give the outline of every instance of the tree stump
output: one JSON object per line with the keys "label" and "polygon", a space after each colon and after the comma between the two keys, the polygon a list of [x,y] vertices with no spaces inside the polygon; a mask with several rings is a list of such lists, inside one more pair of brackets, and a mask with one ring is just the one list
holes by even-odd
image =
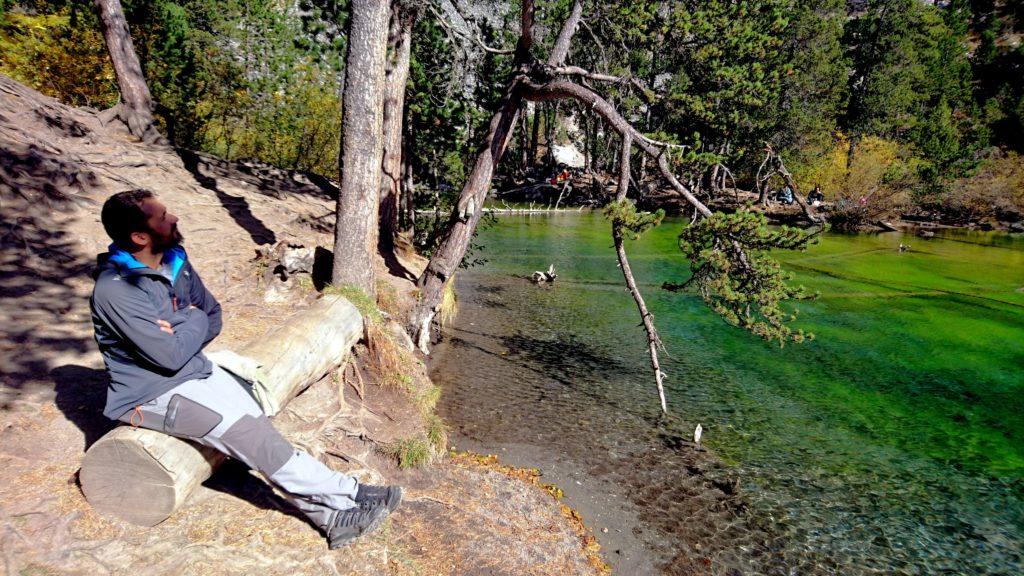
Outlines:
{"label": "tree stump", "polygon": [[[91,446],[85,455],[79,478],[86,500],[99,512],[137,525],[152,526],[160,523],[184,503],[195,488],[208,478],[225,457],[217,451],[148,429],[121,426],[110,432]],[[326,296],[309,308],[299,312],[239,352],[260,362],[267,377],[267,385],[280,406],[343,362],[352,347],[363,336],[363,320],[356,308],[342,296]]]}

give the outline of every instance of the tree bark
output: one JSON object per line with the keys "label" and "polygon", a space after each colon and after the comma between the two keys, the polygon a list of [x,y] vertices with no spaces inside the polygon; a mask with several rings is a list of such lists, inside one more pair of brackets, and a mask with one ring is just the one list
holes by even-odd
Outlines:
{"label": "tree bark", "polygon": [[558,102],[556,101],[553,106],[549,107],[545,125],[545,142],[546,146],[545,167],[550,170],[555,164],[554,151],[553,146],[557,136],[556,127],[558,120]]}
{"label": "tree bark", "polygon": [[529,165],[528,154],[528,136],[529,132],[528,127],[528,120],[525,106],[523,106],[520,112],[520,122],[521,126],[519,143],[520,163],[519,170],[520,174],[524,174]]}
{"label": "tree bark", "polygon": [[157,130],[154,123],[152,98],[130,35],[129,29],[119,0],[94,0],[94,5],[98,12],[100,22],[119,88],[120,100],[115,107],[103,112],[100,117],[104,123],[117,119],[123,121],[132,135],[146,142],[163,142],[163,138]]}
{"label": "tree bark", "polygon": [[648,339],[648,350],[652,369],[654,373],[662,411],[667,414],[667,407],[663,383],[664,374],[660,369],[658,350],[662,345],[653,322],[653,317],[648,310],[641,294],[634,279],[624,246],[623,232],[619,226],[614,226],[613,231],[613,239],[618,261],[628,288],[639,311]]}
{"label": "tree bark", "polygon": [[529,150],[529,163],[531,167],[536,163],[536,159],[538,144],[540,124],[540,108],[537,104],[533,106],[532,131]]}
{"label": "tree bark", "polygon": [[415,230],[415,195],[414,178],[412,161],[412,134],[407,132],[403,138],[403,181],[401,189],[402,205],[401,232],[411,240],[413,238]]}
{"label": "tree bark", "polygon": [[457,269],[462,260],[482,213],[483,204],[489,190],[494,170],[508,144],[522,100],[522,96],[517,81],[513,82],[507,91],[499,111],[492,119],[486,141],[460,194],[459,200],[450,217],[447,229],[417,284],[420,290],[420,302],[411,315],[411,331],[417,345],[424,353],[428,353],[430,326],[440,306],[444,287]]}
{"label": "tree bark", "polygon": [[410,63],[411,33],[415,14],[397,2],[393,4],[389,34],[388,59],[385,74],[385,85],[383,105],[383,155],[381,181],[381,194],[379,206],[379,231],[378,246],[381,251],[393,251],[395,239],[399,231],[399,218],[402,182],[402,145],[404,98]]}
{"label": "tree bark", "polygon": [[771,158],[771,152],[768,152],[759,167],[755,179],[755,183],[758,194],[757,204],[763,207],[767,207],[767,185],[769,174],[763,174],[763,172],[768,165]]}
{"label": "tree bark", "polygon": [[563,24],[551,53],[548,59],[548,65],[552,67],[561,66],[567,58],[572,39],[582,19],[583,3],[578,0],[574,2],[570,15]]}
{"label": "tree bark", "polygon": [[336,210],[336,223],[332,280],[335,285],[353,285],[374,296],[374,262],[377,251],[378,217],[378,195],[380,187],[383,150],[383,105],[384,77],[390,8],[388,3],[374,0],[352,0],[345,74],[345,88],[343,99],[342,147],[340,161],[340,184]]}

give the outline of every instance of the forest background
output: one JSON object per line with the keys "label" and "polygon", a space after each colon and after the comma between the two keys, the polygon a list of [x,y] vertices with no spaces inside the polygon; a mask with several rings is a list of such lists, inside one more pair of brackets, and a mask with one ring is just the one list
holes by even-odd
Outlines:
{"label": "forest background", "polygon": [[[751,189],[766,142],[781,153],[803,191],[821,184],[828,200],[872,207],[866,219],[893,212],[929,213],[945,221],[1018,220],[1024,207],[1024,1],[817,0],[659,1],[604,1],[589,8],[574,50],[575,63],[640,81],[602,86],[606,95],[643,134],[686,146],[682,172],[700,175],[719,162],[730,167],[740,188]],[[231,159],[252,159],[337,179],[348,6],[343,0],[122,0],[124,8],[154,101],[160,130],[177,145]],[[518,2],[462,0],[425,4],[414,25],[403,134],[419,209],[450,211],[507,80],[517,33]],[[69,104],[104,109],[117,104],[119,92],[95,11],[90,0],[1,0],[0,72]],[[513,140],[498,176],[524,173],[550,160],[547,143],[576,143],[596,173],[615,173],[618,162],[617,141],[574,103],[531,103],[520,137]],[[538,37],[553,35],[571,7],[569,1],[557,0],[538,6]],[[429,251],[430,230],[420,230],[419,243]]]}

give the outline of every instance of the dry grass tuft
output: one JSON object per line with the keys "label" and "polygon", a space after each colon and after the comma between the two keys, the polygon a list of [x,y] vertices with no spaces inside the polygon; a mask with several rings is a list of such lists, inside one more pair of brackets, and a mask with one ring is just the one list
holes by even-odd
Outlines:
{"label": "dry grass tuft", "polygon": [[424,438],[412,438],[400,439],[380,447],[379,451],[384,455],[396,459],[400,469],[421,468],[432,462],[435,457],[431,444]]}
{"label": "dry grass tuft", "polygon": [[383,386],[396,386],[408,389],[411,380],[406,374],[410,369],[411,360],[403,349],[395,343],[394,339],[385,327],[379,324],[368,324],[367,329],[367,341],[369,364],[379,383]]}
{"label": "dry grass tuft", "polygon": [[423,414],[432,414],[434,409],[440,398],[441,392],[441,388],[433,383],[428,382],[427,385],[418,391],[413,398],[413,400]]}
{"label": "dry grass tuft", "polygon": [[442,327],[449,326],[458,314],[459,307],[457,294],[454,287],[454,274],[443,289],[442,298],[437,315],[437,320]]}
{"label": "dry grass tuft", "polygon": [[440,456],[446,453],[448,444],[448,428],[444,421],[436,414],[431,413],[425,417],[427,438],[431,445],[436,456]]}

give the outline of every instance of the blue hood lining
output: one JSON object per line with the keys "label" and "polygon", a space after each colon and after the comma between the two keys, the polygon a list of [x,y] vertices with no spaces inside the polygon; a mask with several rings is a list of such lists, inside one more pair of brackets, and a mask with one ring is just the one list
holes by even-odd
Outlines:
{"label": "blue hood lining", "polygon": [[[128,252],[120,248],[113,244],[109,246],[110,256],[108,260],[121,268],[127,270],[134,270],[148,267],[136,259]],[[187,260],[187,255],[184,249],[180,246],[175,246],[163,254],[162,262],[170,264],[171,278],[172,284],[176,279],[181,269]]]}

